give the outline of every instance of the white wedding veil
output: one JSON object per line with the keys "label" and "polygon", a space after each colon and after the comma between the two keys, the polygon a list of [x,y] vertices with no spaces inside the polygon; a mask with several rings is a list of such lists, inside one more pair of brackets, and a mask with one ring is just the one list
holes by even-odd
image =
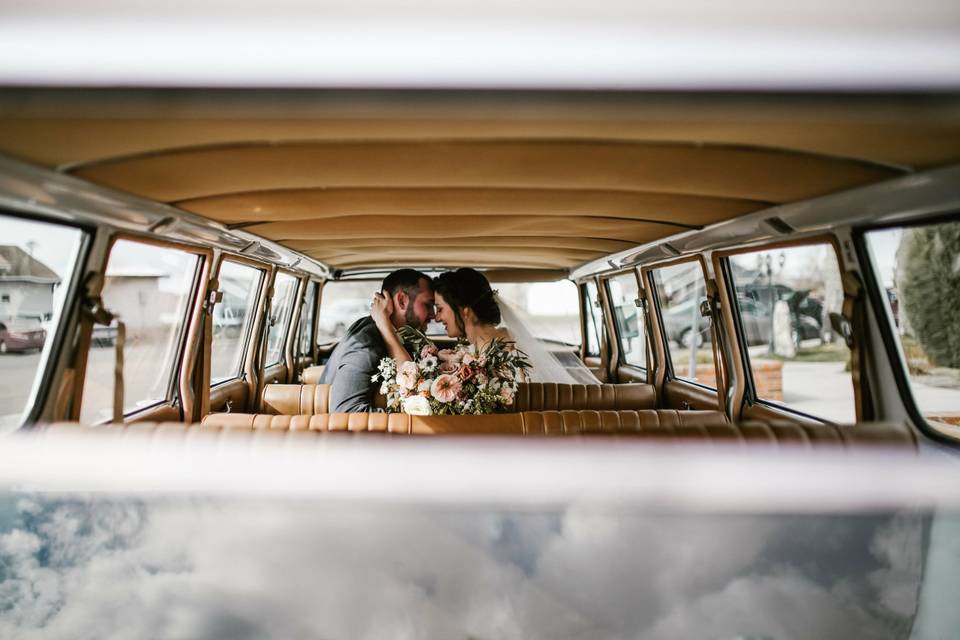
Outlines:
{"label": "white wedding veil", "polygon": [[589,384],[601,383],[586,366],[573,354],[568,350],[551,350],[547,344],[535,336],[545,334],[531,317],[496,293],[493,297],[501,312],[502,325],[512,336],[517,348],[525,353],[532,366],[528,374],[531,382],[543,382]]}

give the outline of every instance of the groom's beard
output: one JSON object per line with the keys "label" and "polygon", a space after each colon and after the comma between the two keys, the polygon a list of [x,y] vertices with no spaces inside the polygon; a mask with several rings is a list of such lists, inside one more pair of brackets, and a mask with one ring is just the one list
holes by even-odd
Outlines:
{"label": "groom's beard", "polygon": [[424,330],[423,329],[423,324],[418,317],[414,314],[413,305],[411,304],[406,308],[404,318],[407,325],[412,327],[420,331]]}

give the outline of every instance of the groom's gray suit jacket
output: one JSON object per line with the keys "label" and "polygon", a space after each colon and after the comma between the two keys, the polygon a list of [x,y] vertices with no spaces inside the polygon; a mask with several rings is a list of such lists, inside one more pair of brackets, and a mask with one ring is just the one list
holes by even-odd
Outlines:
{"label": "groom's gray suit jacket", "polygon": [[331,384],[330,397],[330,413],[373,412],[374,394],[379,385],[371,381],[372,376],[377,373],[380,360],[387,355],[385,343],[372,318],[368,316],[355,322],[348,330],[332,353],[326,365],[320,380],[321,384]]}

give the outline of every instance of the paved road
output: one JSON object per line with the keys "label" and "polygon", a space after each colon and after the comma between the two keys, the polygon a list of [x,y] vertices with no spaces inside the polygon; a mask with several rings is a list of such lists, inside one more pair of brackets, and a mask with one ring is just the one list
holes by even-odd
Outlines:
{"label": "paved road", "polygon": [[9,353],[0,356],[0,430],[17,426],[17,422],[31,391],[40,358],[40,353],[29,353],[25,354]]}

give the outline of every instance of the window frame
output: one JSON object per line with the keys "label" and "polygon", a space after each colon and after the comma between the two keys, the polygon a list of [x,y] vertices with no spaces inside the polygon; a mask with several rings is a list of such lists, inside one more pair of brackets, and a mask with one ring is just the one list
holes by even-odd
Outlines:
{"label": "window frame", "polygon": [[[669,339],[665,328],[659,294],[653,274],[654,271],[691,262],[699,263],[704,284],[705,291],[707,291],[707,262],[702,252],[694,255],[686,256],[646,265],[641,270],[641,275],[648,288],[647,300],[648,305],[652,305],[654,311],[651,315],[651,319],[656,318],[656,329],[658,348],[658,357],[663,357],[664,384],[673,381],[688,384],[711,392],[722,393],[719,389],[709,386],[697,381],[685,378],[677,377],[674,371],[669,345]],[[713,354],[715,363],[717,345],[711,340],[711,350]]]}
{"label": "window frame", "polygon": [[[610,292],[610,280],[632,273],[637,286],[637,297],[639,298],[644,291],[643,283],[636,268],[632,267],[627,269],[605,274],[602,279],[604,294],[609,304],[612,319],[611,322],[616,340],[614,359],[617,368],[624,367],[641,372],[645,377],[649,376],[651,358],[648,333],[642,307],[636,307],[637,313],[638,327],[642,327],[646,367],[627,362],[624,356],[622,337],[613,307],[612,298]],[[598,289],[598,296],[601,294]]]}
{"label": "window frame", "polygon": [[[192,289],[186,305],[187,312],[177,337],[178,346],[166,392],[166,397],[150,404],[136,407],[133,411],[123,413],[124,420],[166,405],[178,408],[182,417],[191,413],[194,407],[187,407],[187,399],[194,404],[198,399],[192,396],[191,373],[198,354],[196,349],[187,347],[195,344],[200,337],[205,293],[210,276],[214,256],[213,249],[200,245],[163,239],[152,236],[128,232],[121,232],[110,235],[100,268],[101,273],[106,274],[115,244],[122,240],[188,253],[197,256]],[[80,403],[76,405],[76,419],[80,414],[88,364],[85,358],[82,376],[79,386]]]}
{"label": "window frame", "polygon": [[939,442],[955,448],[960,447],[960,438],[940,430],[925,418],[915,400],[901,344],[889,308],[889,304],[877,283],[879,282],[873,263],[873,255],[868,246],[867,233],[888,229],[927,226],[948,222],[957,222],[960,211],[952,211],[925,218],[891,222],[882,224],[858,226],[851,230],[854,248],[864,283],[862,283],[871,310],[877,321],[880,337],[884,345],[886,357],[893,375],[901,404],[914,426],[927,436]]}
{"label": "window frame", "polygon": [[[253,306],[250,312],[252,317],[243,337],[242,355],[238,373],[232,377],[215,382],[211,381],[209,387],[214,389],[222,385],[238,381],[245,381],[248,375],[248,360],[250,356],[250,344],[254,329],[258,322],[257,313],[264,295],[266,281],[270,278],[271,268],[268,264],[252,259],[248,257],[230,253],[223,253],[217,267],[217,273],[218,287],[222,268],[224,262],[231,262],[255,269],[260,272],[260,280]],[[211,352],[211,372],[212,370],[212,350]]]}
{"label": "window frame", "polygon": [[[714,267],[723,274],[725,300],[735,324],[737,359],[742,367],[743,391],[743,404],[751,406],[758,406],[768,409],[787,413],[792,415],[824,424],[839,424],[827,418],[805,412],[773,400],[769,400],[758,397],[747,347],[746,335],[729,258],[739,255],[822,244],[832,246],[837,262],[838,270],[842,278],[846,270],[839,241],[835,234],[820,234],[789,240],[763,243],[730,249],[719,250],[713,254]],[[856,407],[857,394],[853,384],[853,378],[851,374],[851,388],[854,392],[854,407],[855,413],[860,410]]]}

